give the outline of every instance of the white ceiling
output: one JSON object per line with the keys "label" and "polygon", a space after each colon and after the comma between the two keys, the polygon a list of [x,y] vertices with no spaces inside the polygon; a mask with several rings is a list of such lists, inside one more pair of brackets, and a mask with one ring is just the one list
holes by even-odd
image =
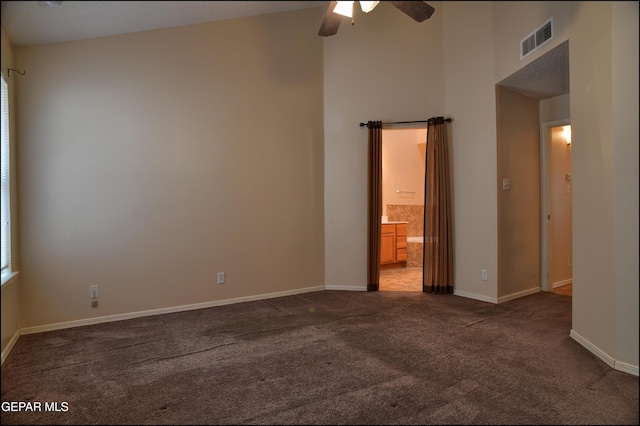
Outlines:
{"label": "white ceiling", "polygon": [[18,46],[45,44],[70,41],[206,22],[317,7],[326,7],[328,1],[64,1],[58,6],[49,6],[47,1],[1,1],[1,23],[13,45]]}

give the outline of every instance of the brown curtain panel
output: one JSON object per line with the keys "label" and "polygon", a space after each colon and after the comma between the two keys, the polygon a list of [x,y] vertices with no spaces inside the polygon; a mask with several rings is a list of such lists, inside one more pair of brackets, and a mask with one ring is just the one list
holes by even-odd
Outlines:
{"label": "brown curtain panel", "polygon": [[380,254],[381,232],[382,200],[382,121],[370,121],[367,123],[368,131],[368,175],[369,179],[368,196],[368,236],[367,291],[377,291],[379,287],[380,270],[379,265]]}
{"label": "brown curtain panel", "polygon": [[453,293],[453,247],[451,193],[447,130],[444,117],[436,117],[428,120],[426,151],[425,184],[423,277],[423,291],[430,293]]}

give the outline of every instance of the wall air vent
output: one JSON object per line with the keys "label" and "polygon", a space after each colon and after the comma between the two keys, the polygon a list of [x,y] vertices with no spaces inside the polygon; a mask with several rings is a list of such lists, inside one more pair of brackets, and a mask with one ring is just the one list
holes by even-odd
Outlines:
{"label": "wall air vent", "polygon": [[521,47],[520,60],[521,60],[554,38],[553,24],[553,16],[549,20],[539,27],[524,39],[521,42]]}

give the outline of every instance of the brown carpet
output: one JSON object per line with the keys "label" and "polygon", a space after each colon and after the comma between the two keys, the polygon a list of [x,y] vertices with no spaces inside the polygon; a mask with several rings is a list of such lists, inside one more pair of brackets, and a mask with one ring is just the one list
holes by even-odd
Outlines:
{"label": "brown carpet", "polygon": [[[497,305],[450,295],[432,295],[415,292],[358,292],[326,291],[22,336],[1,368],[2,424],[513,424],[638,424],[638,377],[612,369],[568,336],[571,328],[571,297],[549,293],[540,293]],[[5,411],[7,402],[41,402],[43,411]],[[44,411],[45,402],[57,402],[61,412]]]}

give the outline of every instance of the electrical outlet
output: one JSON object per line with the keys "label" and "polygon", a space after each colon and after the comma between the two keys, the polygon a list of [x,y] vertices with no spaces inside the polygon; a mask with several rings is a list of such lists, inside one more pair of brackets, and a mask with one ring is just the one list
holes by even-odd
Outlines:
{"label": "electrical outlet", "polygon": [[97,299],[99,296],[99,286],[97,285],[91,285],[89,288],[90,295],[90,299]]}
{"label": "electrical outlet", "polygon": [[486,281],[488,280],[488,271],[486,269],[482,269],[481,272],[481,280]]}
{"label": "electrical outlet", "polygon": [[91,303],[91,308],[97,308],[98,306],[98,300],[92,300]]}
{"label": "electrical outlet", "polygon": [[225,272],[219,272],[217,275],[217,283],[220,284],[224,284],[225,282]]}

